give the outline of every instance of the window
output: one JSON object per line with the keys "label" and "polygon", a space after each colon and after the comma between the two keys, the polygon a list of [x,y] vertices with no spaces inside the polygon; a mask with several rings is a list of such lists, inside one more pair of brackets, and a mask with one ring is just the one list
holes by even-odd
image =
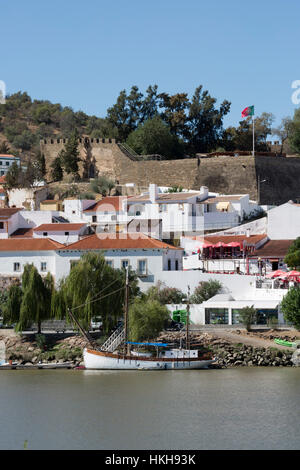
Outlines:
{"label": "window", "polygon": [[21,268],[20,263],[16,262],[14,264],[14,272],[20,272]]}
{"label": "window", "polygon": [[6,166],[9,166],[9,162],[6,162]]}
{"label": "window", "polygon": [[3,163],[1,160],[0,163],[1,167]]}
{"label": "window", "polygon": [[121,267],[125,269],[128,267],[129,267],[129,260],[125,259],[123,260],[121,260]]}
{"label": "window", "polygon": [[0,222],[0,229],[4,229],[4,223],[2,222]]}
{"label": "window", "polygon": [[43,236],[47,237],[48,236],[48,232],[43,232]]}
{"label": "window", "polygon": [[97,222],[97,216],[92,216],[92,222]]}
{"label": "window", "polygon": [[168,270],[171,270],[171,261],[172,260],[168,259]]}
{"label": "window", "polygon": [[179,211],[183,211],[184,209],[183,203],[179,203],[178,205],[178,209]]}
{"label": "window", "polygon": [[137,274],[141,276],[143,276],[147,275],[147,260],[145,259],[143,260],[138,260],[138,270]]}
{"label": "window", "polygon": [[159,204],[159,212],[167,212],[167,205],[165,204]]}
{"label": "window", "polygon": [[179,264],[178,260],[175,260],[175,270],[178,270],[179,268]]}
{"label": "window", "polygon": [[43,272],[47,271],[47,263],[45,262],[41,262],[41,271]]}
{"label": "window", "polygon": [[65,232],[65,236],[69,236],[69,232]]}
{"label": "window", "polygon": [[107,259],[106,262],[107,265],[113,268],[113,260],[111,260]]}
{"label": "window", "polygon": [[6,173],[4,171],[1,171],[1,176],[2,176]]}
{"label": "window", "polygon": [[224,308],[225,309],[219,308],[206,308],[205,311],[205,324],[228,324],[228,309]]}

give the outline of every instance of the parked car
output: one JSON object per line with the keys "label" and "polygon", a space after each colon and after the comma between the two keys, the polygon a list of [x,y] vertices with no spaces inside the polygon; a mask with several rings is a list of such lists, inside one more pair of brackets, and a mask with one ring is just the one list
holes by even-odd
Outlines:
{"label": "parked car", "polygon": [[101,330],[103,323],[101,317],[94,317],[93,319],[92,317],[91,325],[91,329],[92,331]]}

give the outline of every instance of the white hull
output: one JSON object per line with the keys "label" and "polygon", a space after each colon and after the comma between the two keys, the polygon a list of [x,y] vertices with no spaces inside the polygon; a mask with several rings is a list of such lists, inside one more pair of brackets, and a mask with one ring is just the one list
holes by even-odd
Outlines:
{"label": "white hull", "polygon": [[107,369],[111,370],[115,369],[122,370],[169,370],[206,369],[215,361],[212,359],[205,360],[190,358],[192,359],[172,359],[167,360],[163,358],[156,358],[130,357],[124,357],[113,354],[109,354],[97,351],[86,349],[84,349],[83,355],[85,367],[87,369],[94,369],[103,370]]}

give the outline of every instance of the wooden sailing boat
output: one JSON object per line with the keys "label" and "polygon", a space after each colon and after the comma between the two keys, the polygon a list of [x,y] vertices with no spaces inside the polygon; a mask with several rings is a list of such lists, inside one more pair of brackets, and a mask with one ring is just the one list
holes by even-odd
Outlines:
{"label": "wooden sailing boat", "polygon": [[[208,368],[214,361],[209,352],[204,354],[197,350],[191,350],[189,347],[189,301],[187,307],[186,340],[186,349],[171,349],[159,353],[154,357],[149,353],[141,353],[130,350],[130,342],[128,342],[128,307],[129,291],[128,270],[127,268],[126,273],[125,306],[124,311],[124,325],[115,331],[98,350],[90,337],[82,328],[69,309],[69,313],[76,323],[81,331],[92,346],[84,349],[83,354],[85,368],[90,369],[103,370],[107,369],[130,370],[164,370],[171,369],[175,370],[190,369],[199,369]],[[163,343],[133,343],[133,344],[156,347],[157,351],[161,347],[166,347],[167,345]],[[124,345],[122,353],[117,350],[121,345]]]}

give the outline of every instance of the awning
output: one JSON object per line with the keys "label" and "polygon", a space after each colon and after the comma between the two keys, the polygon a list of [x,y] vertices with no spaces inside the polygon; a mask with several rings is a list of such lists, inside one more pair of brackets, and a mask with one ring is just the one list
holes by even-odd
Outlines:
{"label": "awning", "polygon": [[227,211],[229,207],[230,203],[228,202],[218,202],[216,206],[217,210],[223,211]]}
{"label": "awning", "polygon": [[226,245],[229,247],[239,247],[241,250],[243,247],[243,243],[241,242],[231,242]]}

